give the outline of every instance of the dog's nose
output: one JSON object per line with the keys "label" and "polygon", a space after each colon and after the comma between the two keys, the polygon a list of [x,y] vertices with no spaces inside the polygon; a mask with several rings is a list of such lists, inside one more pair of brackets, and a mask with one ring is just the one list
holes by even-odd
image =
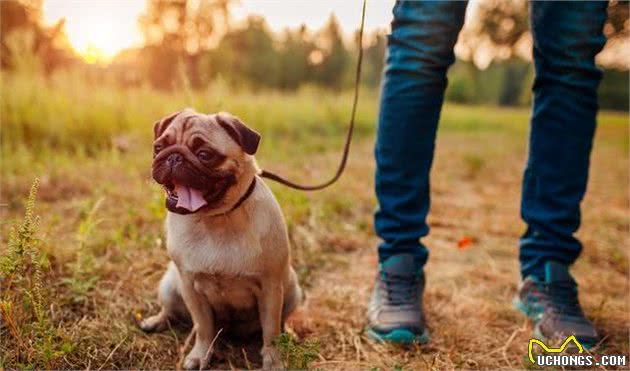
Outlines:
{"label": "dog's nose", "polygon": [[183,157],[181,154],[177,153],[173,153],[168,156],[166,161],[169,166],[173,167],[178,165],[183,161]]}

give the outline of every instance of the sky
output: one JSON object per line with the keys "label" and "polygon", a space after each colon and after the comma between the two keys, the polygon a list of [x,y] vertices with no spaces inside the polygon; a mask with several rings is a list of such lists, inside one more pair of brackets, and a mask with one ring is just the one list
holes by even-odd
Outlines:
{"label": "sky", "polygon": [[[146,0],[44,0],[44,19],[47,24],[53,24],[62,18],[66,19],[66,30],[69,39],[74,48],[88,60],[100,60],[110,58],[122,49],[141,45],[143,39],[137,23],[138,15],[142,13],[146,6]],[[319,29],[325,24],[331,13],[335,13],[344,32],[349,33],[357,29],[360,21],[361,0],[294,0],[290,1],[274,0],[241,0],[232,10],[232,15],[236,23],[252,13],[264,16],[272,30],[279,31],[286,27],[296,28],[303,23],[310,29]],[[389,28],[394,0],[370,0],[368,4],[366,19],[366,29]]]}

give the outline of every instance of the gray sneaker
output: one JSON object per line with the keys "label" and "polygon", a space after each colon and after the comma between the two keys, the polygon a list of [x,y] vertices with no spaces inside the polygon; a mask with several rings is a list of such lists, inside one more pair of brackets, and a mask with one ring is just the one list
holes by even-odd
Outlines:
{"label": "gray sneaker", "polygon": [[526,278],[522,283],[518,293],[514,300],[514,306],[535,322],[534,336],[544,341],[564,339],[572,335],[586,348],[590,348],[599,342],[600,338],[593,324],[585,317],[578,300],[577,284],[569,272],[567,265],[552,260],[545,263],[545,279],[542,281],[532,276]]}
{"label": "gray sneaker", "polygon": [[429,339],[429,333],[425,325],[422,303],[422,296],[424,289],[424,275],[421,268],[417,268],[412,255],[408,254],[393,255],[380,265],[380,271],[376,278],[374,289],[368,308],[368,321],[367,332],[370,337],[379,341],[388,341],[397,343],[408,344],[416,342],[422,344],[427,343]]}

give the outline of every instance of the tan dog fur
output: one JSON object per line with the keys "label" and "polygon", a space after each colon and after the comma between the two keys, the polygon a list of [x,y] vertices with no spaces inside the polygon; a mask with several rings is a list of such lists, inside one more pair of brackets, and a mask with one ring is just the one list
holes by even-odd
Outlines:
{"label": "tan dog fur", "polygon": [[230,210],[244,194],[259,170],[253,156],[245,153],[243,149],[218,123],[217,119],[237,120],[229,114],[203,115],[187,109],[175,117],[157,138],[156,142],[166,136],[175,144],[188,145],[192,135],[200,136],[216,151],[226,157],[219,169],[234,174],[236,181],[218,204],[186,216],[169,211],[166,219],[167,251],[172,260],[160,282],[158,296],[162,309],[158,314],[144,320],[140,327],[146,331],[162,330],[167,327],[167,321],[177,317],[191,318],[196,332],[194,346],[184,359],[183,368],[190,369],[202,367],[212,341],[219,330],[248,333],[262,328],[263,344],[261,352],[264,369],[282,368],[282,361],[272,342],[280,333],[284,320],[301,301],[302,295],[295,272],[290,264],[290,256],[286,225],[280,208],[271,191],[261,179],[257,177],[254,191],[237,209]]}

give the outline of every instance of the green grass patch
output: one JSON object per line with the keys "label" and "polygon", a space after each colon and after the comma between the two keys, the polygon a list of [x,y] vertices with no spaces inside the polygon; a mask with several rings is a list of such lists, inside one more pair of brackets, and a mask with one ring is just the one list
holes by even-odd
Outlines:
{"label": "green grass patch", "polygon": [[283,358],[284,364],[287,369],[292,370],[300,369],[301,370],[309,369],[310,363],[317,358],[319,345],[316,341],[308,340],[300,342],[293,336],[287,333],[283,333],[277,337],[275,343]]}

